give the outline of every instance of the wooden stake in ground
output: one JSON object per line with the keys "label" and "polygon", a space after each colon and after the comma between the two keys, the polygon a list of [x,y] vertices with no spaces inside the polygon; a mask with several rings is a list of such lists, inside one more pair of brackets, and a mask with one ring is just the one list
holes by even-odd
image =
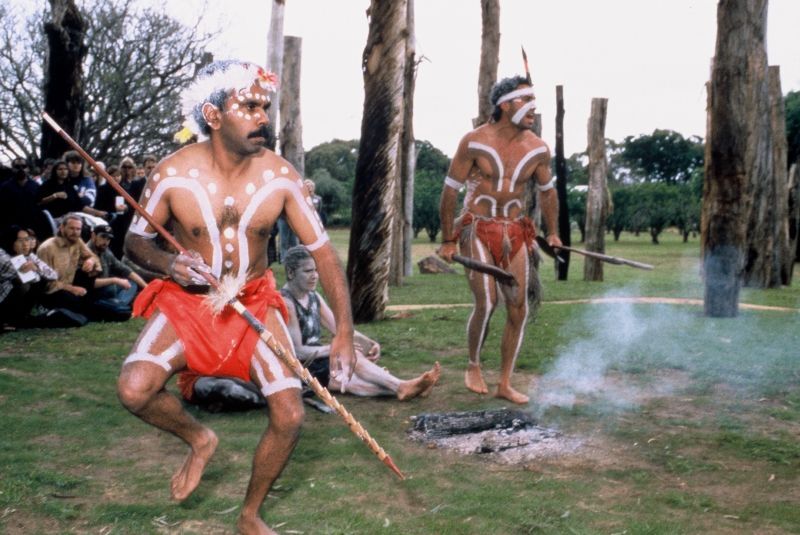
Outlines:
{"label": "wooden stake in ground", "polygon": [[[401,479],[406,478],[389,456],[369,434],[365,428],[331,395],[329,391],[314,378],[295,356],[288,352],[274,337],[258,319],[254,317],[234,295],[226,302],[255,330],[271,351],[282,360],[329,406],[343,418],[353,433],[366,443],[372,452]],[[102,176],[106,179],[109,183],[126,201],[134,209],[180,254],[188,255],[189,253],[173,236],[146,211],[87,153],[47,114],[43,113],[44,120]],[[221,289],[220,282],[210,273],[204,271],[200,273],[216,291]]]}
{"label": "wooden stake in ground", "polygon": [[[609,201],[607,190],[607,163],[605,149],[605,131],[607,104],[607,98],[593,98],[588,128],[589,184],[586,205],[586,249],[592,252],[604,254],[605,248],[604,244],[605,226]],[[600,260],[587,258],[584,265],[584,281],[603,281],[603,267]]]}

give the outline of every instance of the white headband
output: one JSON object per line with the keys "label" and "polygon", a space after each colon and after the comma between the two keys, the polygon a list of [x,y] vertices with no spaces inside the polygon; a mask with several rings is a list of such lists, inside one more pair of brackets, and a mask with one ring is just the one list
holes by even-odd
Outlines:
{"label": "white headband", "polygon": [[532,87],[525,87],[510,92],[502,96],[497,100],[496,105],[498,105],[504,102],[520,97],[529,95],[535,98],[534,91]]}

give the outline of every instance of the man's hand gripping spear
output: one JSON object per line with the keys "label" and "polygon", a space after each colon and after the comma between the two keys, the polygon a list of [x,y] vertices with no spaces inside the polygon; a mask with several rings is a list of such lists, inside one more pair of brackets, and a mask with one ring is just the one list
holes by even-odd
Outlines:
{"label": "man's hand gripping spear", "polygon": [[[331,393],[314,378],[298,359],[284,349],[281,343],[267,330],[263,323],[251,314],[238,299],[236,295],[231,295],[226,304],[231,307],[257,332],[259,336],[275,354],[293,370],[324,402],[341,416],[354,434],[360,438],[381,461],[385,464],[401,479],[406,478],[389,456],[369,434],[365,428],[341,405]],[[191,256],[189,252],[161,225],[152,218],[113,178],[60,127],[47,113],[42,113],[44,120],[104,178],[154,229],[182,255]],[[216,291],[223,291],[219,280],[211,273],[204,271],[197,271]]]}

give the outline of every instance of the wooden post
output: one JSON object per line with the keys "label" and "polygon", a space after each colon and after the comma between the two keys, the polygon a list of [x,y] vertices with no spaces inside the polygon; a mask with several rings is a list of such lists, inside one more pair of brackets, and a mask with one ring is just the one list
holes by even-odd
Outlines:
{"label": "wooden post", "polygon": [[481,44],[481,52],[478,83],[478,116],[472,120],[474,128],[488,122],[494,108],[489,99],[491,89],[497,80],[497,74],[499,59],[500,33],[500,9],[499,0],[481,0],[482,25]]}
{"label": "wooden post", "polygon": [[[589,159],[588,167],[589,179],[589,188],[587,193],[586,216],[586,250],[605,254],[604,239],[608,200],[607,189],[607,163],[605,149],[605,129],[607,109],[607,98],[593,98],[588,129],[588,145],[587,152]],[[586,258],[584,265],[584,281],[603,281],[603,265],[601,261],[593,258]]]}
{"label": "wooden post", "polygon": [[301,37],[288,36],[284,38],[283,52],[283,72],[282,85],[284,90],[280,92],[280,151],[281,155],[295,167],[300,175],[304,175],[304,151],[302,139],[301,96],[300,97],[301,77],[302,42]]}
{"label": "wooden post", "polygon": [[794,264],[800,257],[798,234],[800,234],[800,167],[797,163],[793,163],[788,173],[787,226],[787,251],[783,259],[784,262],[782,270],[782,283],[785,285],[791,285],[792,281]]}
{"label": "wooden post", "polygon": [[406,60],[404,78],[404,118],[402,143],[403,147],[403,160],[401,164],[402,204],[402,227],[399,235],[402,239],[402,276],[407,277],[413,275],[412,249],[413,237],[414,186],[417,155],[413,126],[413,106],[417,63],[416,58],[416,45],[414,0],[408,0],[407,15]]}
{"label": "wooden post", "polygon": [[749,151],[754,140],[751,113],[755,106],[751,81],[758,78],[757,70],[767,67],[763,56],[767,17],[767,0],[721,0],[718,5],[716,46],[708,95],[708,132],[706,138],[705,171],[701,228],[704,286],[704,310],[706,315],[714,317],[733,317],[737,315],[745,248],[747,244],[747,227],[752,201],[749,186]]}
{"label": "wooden post", "polygon": [[[556,85],[556,92],[557,109],[556,116],[556,134],[555,157],[556,187],[559,204],[559,217],[558,222],[560,239],[565,246],[571,246],[571,230],[568,207],[567,192],[567,184],[568,180],[566,162],[564,151],[564,112],[563,85]],[[569,251],[563,251],[559,253],[565,262],[561,263],[556,261],[557,279],[562,281],[568,278],[570,255]]]}
{"label": "wooden post", "polygon": [[[268,40],[267,61],[266,68],[278,75],[279,80],[279,84],[273,99],[273,104],[268,111],[269,122],[276,130],[279,123],[279,106],[276,105],[279,101],[283,84],[282,76],[284,49],[284,24],[285,0],[273,0],[272,5],[269,30],[268,31]],[[275,151],[275,140],[271,140],[270,149]]]}
{"label": "wooden post", "polygon": [[789,193],[788,172],[788,145],[787,141],[785,107],[781,86],[779,66],[770,66],[768,70],[769,101],[770,107],[770,129],[772,141],[772,149],[773,171],[772,178],[775,200],[774,210],[771,218],[774,249],[769,277],[769,287],[779,288],[782,284],[785,258],[789,253],[788,222]]}
{"label": "wooden post", "polygon": [[399,156],[402,151],[403,107],[403,90],[406,50],[407,1],[386,2],[379,0],[371,0],[369,32],[363,55],[363,71],[365,92],[360,143],[352,201],[352,222],[348,254],[347,274],[350,287],[354,321],[367,322],[383,318],[388,300],[388,284],[392,250],[392,234],[397,213],[396,192],[400,178]]}

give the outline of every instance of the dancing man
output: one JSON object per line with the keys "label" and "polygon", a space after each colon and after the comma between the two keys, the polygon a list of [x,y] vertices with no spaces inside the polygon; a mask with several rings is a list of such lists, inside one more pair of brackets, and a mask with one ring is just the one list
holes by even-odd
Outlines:
{"label": "dancing man", "polygon": [[237,286],[239,299],[285,348],[291,348],[291,339],[286,326],[287,312],[267,264],[267,239],[281,212],[322,269],[320,278],[336,318],[337,329],[331,348],[332,373],[346,385],[354,367],[353,330],[348,293],[342,269],[296,170],[286,161],[263,147],[267,137],[269,97],[278,79],[255,65],[237,61],[220,61],[207,66],[181,98],[189,136],[201,140],[163,159],[149,176],[140,200],[155,222],[170,227],[177,241],[192,253],[182,256],[159,247],[154,230],[141,216],[134,218],[125,242],[127,256],[146,269],[164,276],[147,286],[135,303],[134,312],[149,319],[121,370],[117,391],[124,406],[139,418],[182,439],[191,448],[184,463],[172,477],[171,496],[178,501],[186,499],[196,487],[219,441],[213,431],[197,422],[164,387],[171,376],[184,369],[207,376],[228,376],[254,382],[268,402],[269,424],[255,451],[251,476],[237,526],[242,534],[273,533],[258,514],[266,495],[284,467],[296,443],[304,416],[300,381],[234,310],[210,293],[201,272],[208,271],[228,286]]}
{"label": "dancing man", "polygon": [[[562,245],[557,233],[558,200],[549,168],[550,156],[548,147],[531,129],[535,120],[535,96],[529,78],[518,76],[501,80],[491,89],[490,98],[494,106],[491,121],[466,134],[460,142],[444,182],[440,205],[443,241],[438,253],[450,263],[460,247],[460,254],[506,269],[514,275],[517,286],[497,284],[493,276],[467,271],[468,282],[474,297],[474,307],[467,326],[469,359],[465,382],[468,389],[481,394],[489,393],[481,372],[480,353],[487,334],[489,320],[498,302],[498,286],[506,304],[507,316],[501,343],[501,373],[495,396],[520,404],[528,403],[528,397],[512,387],[511,377],[522,342],[529,309],[527,294],[538,287],[537,275],[530,258],[536,231],[532,221],[526,216],[525,201],[526,185],[533,179],[539,191],[542,211],[548,231],[547,242],[554,247]],[[462,213],[456,220],[455,213],[458,191],[467,186]]]}

